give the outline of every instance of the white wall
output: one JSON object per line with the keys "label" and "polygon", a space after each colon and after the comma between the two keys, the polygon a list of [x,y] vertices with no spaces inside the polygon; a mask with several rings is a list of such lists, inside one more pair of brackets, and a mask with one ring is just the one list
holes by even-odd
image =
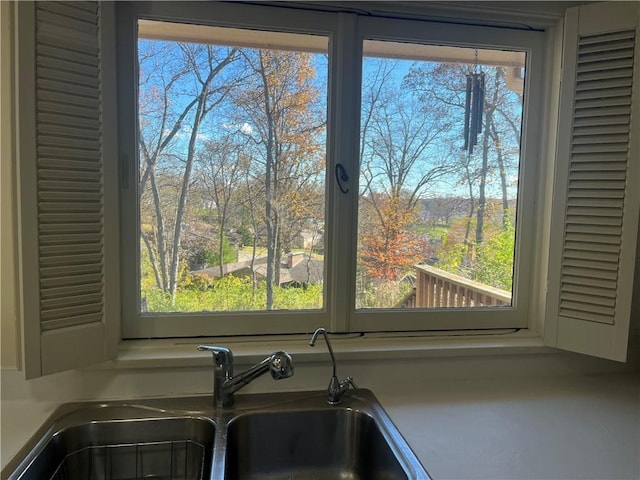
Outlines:
{"label": "white wall", "polygon": [[17,278],[17,265],[15,259],[17,255],[16,230],[15,225],[16,216],[15,159],[13,87],[12,69],[13,41],[13,25],[12,18],[14,7],[13,2],[0,2],[0,68],[0,187],[0,307],[1,336],[0,343],[0,366],[4,369],[15,369],[19,364],[18,321]]}

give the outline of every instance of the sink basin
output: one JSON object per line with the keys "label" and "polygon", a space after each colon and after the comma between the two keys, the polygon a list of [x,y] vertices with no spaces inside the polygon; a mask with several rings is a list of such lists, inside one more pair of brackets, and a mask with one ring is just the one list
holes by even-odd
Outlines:
{"label": "sink basin", "polygon": [[140,478],[156,479],[165,478],[196,479],[209,478],[215,431],[214,423],[206,419],[189,417],[153,418],[100,421],[94,421],[64,428],[53,433],[40,452],[18,478],[26,480],[34,479],[71,480],[122,480]]}
{"label": "sink basin", "polygon": [[1,471],[1,480],[131,480],[135,479],[192,480],[277,480],[325,480],[428,480],[429,476],[371,391],[364,389],[353,389],[346,393],[340,406],[327,405],[327,391],[274,393],[237,395],[233,407],[215,408],[210,395],[125,401],[71,403],[60,406],[14,459]]}
{"label": "sink basin", "polygon": [[364,479],[373,480],[380,479],[391,480],[408,478],[381,429],[371,416],[360,411],[337,407],[331,409],[291,412],[277,412],[242,415],[232,420],[228,427],[227,456],[225,478],[242,480],[257,479],[269,480],[282,479]]}

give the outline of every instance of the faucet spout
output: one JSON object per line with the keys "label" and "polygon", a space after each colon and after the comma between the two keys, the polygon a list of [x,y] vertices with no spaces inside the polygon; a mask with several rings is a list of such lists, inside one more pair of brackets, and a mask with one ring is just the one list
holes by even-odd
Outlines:
{"label": "faucet spout", "polygon": [[327,333],[325,328],[320,327],[313,334],[309,343],[310,347],[314,347],[318,337],[321,333],[323,335],[332,361],[333,370],[332,377],[337,377],[336,372],[337,371],[335,358],[330,341],[329,341]]}
{"label": "faucet spout", "polygon": [[357,388],[357,387],[352,377],[347,377],[343,382],[339,381],[337,374],[336,362],[332,347],[325,328],[320,327],[313,334],[309,343],[311,347],[315,346],[318,336],[322,334],[325,340],[332,362],[332,374],[327,391],[327,402],[331,405],[335,405],[340,404],[342,400],[342,396],[350,387]]}
{"label": "faucet spout", "polygon": [[277,380],[291,377],[294,372],[292,357],[286,351],[278,351],[271,354],[262,361],[236,376],[233,375],[233,355],[230,349],[221,346],[199,345],[198,350],[212,352],[214,363],[214,402],[217,408],[231,406],[234,400],[234,393],[269,371],[273,379]]}

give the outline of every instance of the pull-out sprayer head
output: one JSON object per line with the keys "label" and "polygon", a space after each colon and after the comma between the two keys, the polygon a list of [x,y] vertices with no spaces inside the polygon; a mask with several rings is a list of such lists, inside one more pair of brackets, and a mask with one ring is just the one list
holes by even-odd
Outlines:
{"label": "pull-out sprayer head", "polygon": [[279,351],[273,353],[269,359],[269,368],[272,378],[276,380],[288,378],[294,374],[293,362],[291,357],[286,351]]}

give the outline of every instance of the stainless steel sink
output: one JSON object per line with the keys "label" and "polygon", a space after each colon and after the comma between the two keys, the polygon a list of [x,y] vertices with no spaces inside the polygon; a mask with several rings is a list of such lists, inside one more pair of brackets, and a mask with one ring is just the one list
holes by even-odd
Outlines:
{"label": "stainless steel sink", "polygon": [[317,479],[420,480],[430,478],[371,392],[362,388],[347,392],[339,406],[326,405],[326,391],[247,395],[236,395],[234,407],[214,408],[210,396],[140,400],[135,402],[81,403],[67,404],[58,409],[16,458],[2,471],[1,480],[109,480],[150,479],[220,480],[235,479]]}
{"label": "stainless steel sink", "polygon": [[100,411],[90,408],[65,417],[41,439],[34,453],[24,467],[23,473],[15,478],[28,479],[82,480],[123,480],[139,478],[160,479],[178,478],[196,480],[210,477],[215,428],[211,419],[187,416],[173,417],[154,417],[140,416],[136,409],[127,409],[134,417],[103,419],[121,409],[105,409]]}
{"label": "stainless steel sink", "polygon": [[227,458],[225,478],[242,480],[255,479],[389,479],[408,479],[407,474],[375,420],[369,414],[347,408],[335,408],[311,411],[259,413],[240,416],[231,421],[228,427]]}

